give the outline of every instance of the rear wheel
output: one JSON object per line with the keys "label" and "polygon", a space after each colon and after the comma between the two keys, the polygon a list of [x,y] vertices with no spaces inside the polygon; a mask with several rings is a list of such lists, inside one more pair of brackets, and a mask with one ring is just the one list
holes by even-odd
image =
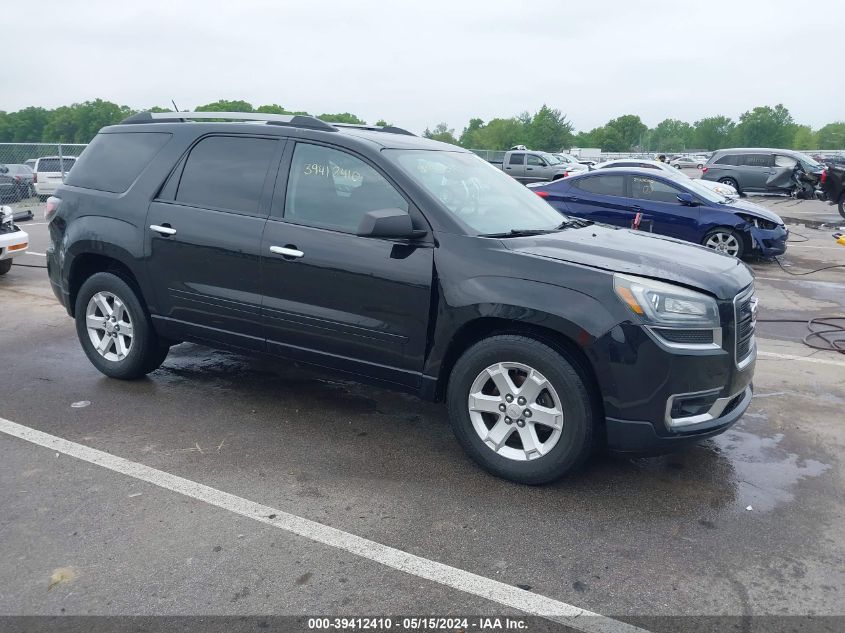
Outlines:
{"label": "rear wheel", "polygon": [[158,337],[152,327],[148,316],[135,291],[123,278],[111,273],[102,272],[95,274],[85,281],[79,291],[75,305],[75,318],[78,337],[88,358],[100,372],[110,377],[120,379],[132,379],[140,377],[158,368],[167,356],[169,345]]}
{"label": "rear wheel", "polygon": [[594,411],[590,393],[576,366],[561,354],[544,344],[524,336],[502,335],[483,340],[467,350],[454,367],[449,381],[448,398],[450,422],[459,443],[478,464],[493,474],[519,483],[540,484],[551,482],[579,467],[590,455],[594,434]]}
{"label": "rear wheel", "polygon": [[840,199],[838,205],[838,210],[840,214],[844,219],[845,217],[845,194],[843,194],[843,195]]}
{"label": "rear wheel", "polygon": [[742,237],[735,231],[726,227],[719,227],[708,232],[701,243],[706,247],[725,254],[738,258],[742,257],[744,249]]}
{"label": "rear wheel", "polygon": [[731,178],[726,177],[718,180],[719,183],[727,185],[732,187],[738,192],[736,193],[741,193],[737,181]]}
{"label": "rear wheel", "polygon": [[4,260],[0,260],[0,275],[4,275],[10,271],[12,266],[13,260],[11,259]]}

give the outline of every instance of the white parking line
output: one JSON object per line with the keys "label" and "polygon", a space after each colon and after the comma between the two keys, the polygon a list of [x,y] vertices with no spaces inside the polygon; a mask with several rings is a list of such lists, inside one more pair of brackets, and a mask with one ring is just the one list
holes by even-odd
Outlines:
{"label": "white parking line", "polygon": [[326,545],[346,551],[400,571],[444,585],[521,611],[529,615],[540,616],[588,633],[647,633],[644,629],[479,575],[402,551],[326,525],[274,508],[135,462],[0,418],[0,432],[49,449],[155,485],[234,513]]}
{"label": "white parking line", "polygon": [[758,351],[758,357],[774,358],[777,359],[799,361],[811,363],[822,364],[845,367],[845,361],[839,361],[827,358],[807,357],[795,355],[778,353],[772,352]]}
{"label": "white parking line", "polygon": [[46,253],[42,253],[31,251],[27,251],[24,254],[34,255],[44,257],[46,257]]}

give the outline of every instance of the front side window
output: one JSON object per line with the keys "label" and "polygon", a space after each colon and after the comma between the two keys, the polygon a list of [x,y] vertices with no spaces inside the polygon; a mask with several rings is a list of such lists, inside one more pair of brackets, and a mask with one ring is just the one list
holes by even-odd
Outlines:
{"label": "front side window", "polygon": [[677,195],[683,192],[682,190],[661,181],[646,177],[640,176],[631,176],[633,198],[666,203],[678,203]]}
{"label": "front side window", "polygon": [[796,159],[789,156],[781,155],[776,155],[774,163],[776,167],[780,167],[793,168],[797,165],[798,161]]}
{"label": "front side window", "polygon": [[221,136],[204,138],[190,152],[180,180],[175,198],[178,203],[225,210],[252,215],[259,215],[259,204],[265,179],[277,147],[277,140],[246,137]]}
{"label": "front side window", "polygon": [[573,186],[586,192],[604,195],[623,197],[625,193],[624,175],[608,174],[607,175],[595,176],[579,179],[573,182]]}
{"label": "front side window", "polygon": [[545,162],[539,157],[535,155],[527,155],[527,164],[530,166],[545,166]]}
{"label": "front side window", "polygon": [[393,162],[410,178],[424,188],[441,203],[449,213],[476,234],[492,234],[505,233],[511,230],[553,230],[566,218],[530,190],[500,170],[473,154],[464,152],[390,149],[383,152],[386,157]]}
{"label": "front side window", "polygon": [[295,147],[289,175],[284,214],[285,219],[299,223],[346,232],[355,232],[365,214],[371,211],[390,209],[410,210],[407,201],[383,176],[366,162],[346,152],[322,146],[299,143]]}

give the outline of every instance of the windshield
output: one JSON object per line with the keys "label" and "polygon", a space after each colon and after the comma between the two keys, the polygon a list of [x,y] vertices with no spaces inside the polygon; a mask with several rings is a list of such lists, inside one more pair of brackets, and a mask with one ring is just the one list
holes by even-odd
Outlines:
{"label": "windshield", "polygon": [[558,164],[562,162],[558,156],[552,154],[544,153],[539,153],[547,162],[550,165]]}
{"label": "windshield", "polygon": [[384,154],[412,179],[434,196],[458,219],[478,234],[491,234],[506,233],[512,230],[552,230],[567,219],[523,185],[474,154],[458,152],[418,150],[385,150]]}

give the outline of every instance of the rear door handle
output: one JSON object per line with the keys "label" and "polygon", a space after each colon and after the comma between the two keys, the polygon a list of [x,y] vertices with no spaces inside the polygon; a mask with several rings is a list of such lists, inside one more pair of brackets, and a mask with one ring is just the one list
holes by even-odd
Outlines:
{"label": "rear door handle", "polygon": [[149,225],[151,230],[165,236],[171,236],[176,234],[176,230],[166,225]]}
{"label": "rear door handle", "polygon": [[276,254],[282,255],[283,257],[290,258],[300,258],[304,256],[304,252],[295,248],[291,247],[270,246],[270,252]]}

